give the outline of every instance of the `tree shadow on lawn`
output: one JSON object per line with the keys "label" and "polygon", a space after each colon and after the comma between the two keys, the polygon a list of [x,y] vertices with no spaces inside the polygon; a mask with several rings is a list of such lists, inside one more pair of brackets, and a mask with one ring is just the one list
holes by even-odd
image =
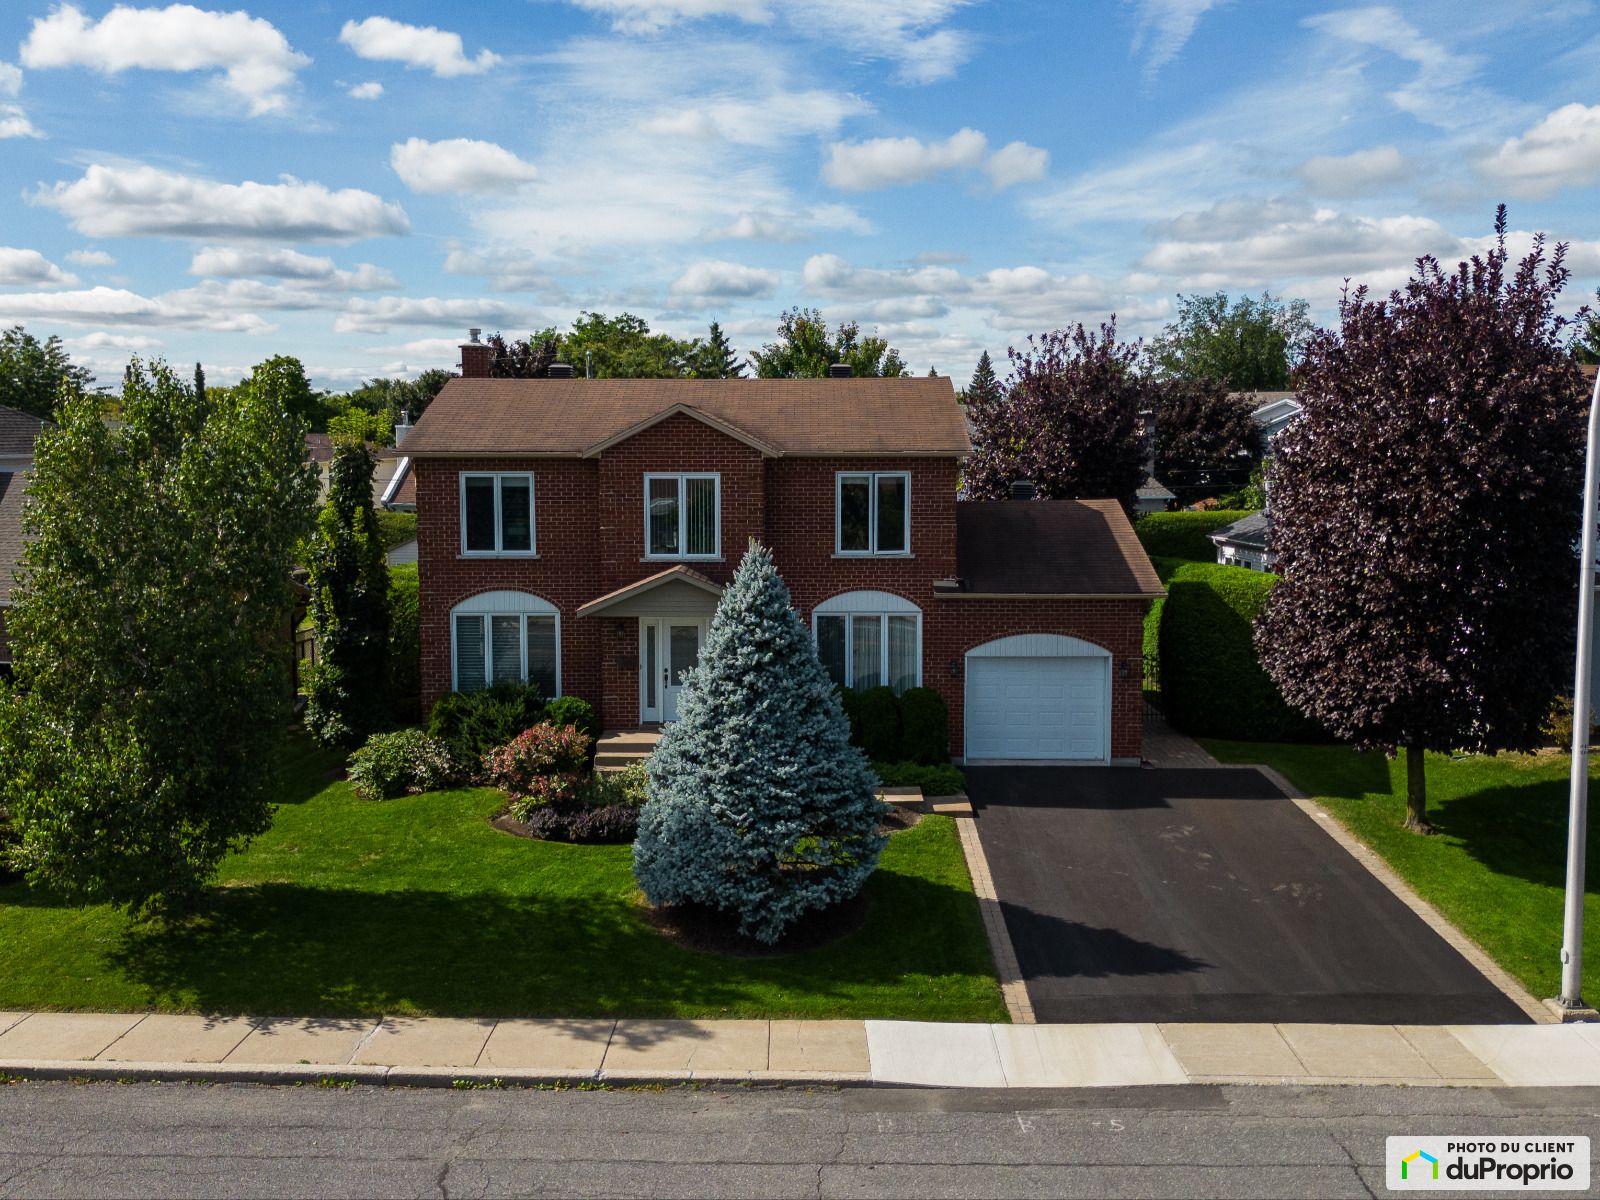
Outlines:
{"label": "tree shadow on lawn", "polygon": [[1259,762],[1275,768],[1308,794],[1341,799],[1358,799],[1367,794],[1387,795],[1392,793],[1395,785],[1389,757],[1378,751],[1358,751],[1348,746],[1335,744],[1241,742],[1208,738],[1201,741],[1225,764],[1245,764]]}
{"label": "tree shadow on lawn", "polygon": [[[543,898],[477,893],[334,891],[278,883],[218,891],[212,911],[181,923],[131,925],[107,957],[153,1004],[211,1012],[328,1016],[416,1013],[474,1016],[860,1015],[867,1010],[911,1017],[940,994],[955,994],[956,1016],[983,1007],[993,977],[971,894],[915,877],[894,875],[872,880],[871,911],[863,929],[827,947],[772,959],[737,959],[688,951],[657,935],[634,905],[612,897]],[[954,904],[970,909],[972,921],[941,921]],[[932,928],[907,926],[921,916]]]}
{"label": "tree shadow on lawn", "polygon": [[[1430,803],[1429,818],[1439,833],[1457,839],[1468,854],[1494,873],[1557,889],[1564,889],[1568,822],[1568,783],[1564,778],[1519,784],[1501,785]],[[1589,823],[1587,856],[1591,862],[1600,861],[1600,823]],[[1587,878],[1587,893],[1600,895],[1600,881],[1592,871]]]}

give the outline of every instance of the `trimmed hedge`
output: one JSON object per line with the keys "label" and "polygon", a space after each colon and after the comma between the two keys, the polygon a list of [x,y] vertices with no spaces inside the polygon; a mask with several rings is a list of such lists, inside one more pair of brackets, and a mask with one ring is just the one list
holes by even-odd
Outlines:
{"label": "trimmed hedge", "polygon": [[900,704],[891,687],[883,685],[863,690],[858,697],[861,745],[871,760],[893,760],[901,757],[902,732]]}
{"label": "trimmed hedge", "polygon": [[388,671],[388,690],[390,711],[396,723],[403,726],[419,723],[421,717],[420,618],[418,570],[415,563],[389,566],[389,592],[390,614]]}
{"label": "trimmed hedge", "polygon": [[1192,735],[1260,741],[1322,741],[1327,736],[1317,725],[1289,708],[1258,662],[1253,640],[1253,620],[1279,576],[1238,567],[1191,563],[1179,568],[1170,579],[1159,622],[1159,656],[1162,705],[1173,726]]}
{"label": "trimmed hedge", "polygon": [[380,537],[386,552],[417,538],[418,518],[416,512],[400,512],[380,510],[375,513]]}
{"label": "trimmed hedge", "polygon": [[1216,563],[1216,547],[1208,535],[1218,529],[1252,514],[1248,511],[1219,509],[1206,512],[1183,511],[1146,514],[1135,521],[1135,533],[1148,555],[1188,560],[1192,562]]}
{"label": "trimmed hedge", "polygon": [[925,687],[907,689],[900,697],[902,739],[900,756],[913,762],[931,765],[948,764],[950,760],[949,714],[943,698],[935,689]]}
{"label": "trimmed hedge", "polygon": [[965,783],[961,770],[947,761],[936,765],[925,764],[907,761],[895,762],[873,761],[872,770],[884,787],[913,786],[921,788],[925,797],[944,796],[964,793]]}

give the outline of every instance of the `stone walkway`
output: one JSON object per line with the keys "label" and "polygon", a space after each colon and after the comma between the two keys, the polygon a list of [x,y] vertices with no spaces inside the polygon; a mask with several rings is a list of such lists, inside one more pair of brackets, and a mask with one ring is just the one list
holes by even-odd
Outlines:
{"label": "stone walkway", "polygon": [[1157,767],[1215,767],[1221,765],[1195,741],[1173,729],[1157,709],[1146,704],[1144,712],[1143,757],[1149,765]]}
{"label": "stone walkway", "polygon": [[435,1018],[364,1020],[213,1017],[164,1014],[0,1013],[0,1075],[57,1078],[231,1079],[265,1082],[340,1081],[445,1087],[458,1081],[642,1083],[690,1082],[979,1087],[1107,1087],[1170,1084],[1403,1084],[1413,1086],[1600,1086],[1600,1025],[1470,1026],[1153,1024],[1005,1025],[871,1021],[482,1020]]}

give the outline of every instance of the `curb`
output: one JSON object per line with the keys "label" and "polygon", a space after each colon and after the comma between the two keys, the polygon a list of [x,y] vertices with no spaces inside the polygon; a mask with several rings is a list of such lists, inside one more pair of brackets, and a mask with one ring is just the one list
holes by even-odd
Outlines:
{"label": "curb", "polygon": [[738,1071],[675,1072],[577,1071],[530,1068],[427,1067],[354,1064],[217,1064],[162,1062],[113,1062],[62,1060],[0,1061],[0,1076],[34,1081],[159,1082],[203,1084],[236,1083],[267,1085],[356,1085],[453,1089],[458,1083],[533,1087],[597,1085],[603,1087],[694,1085],[832,1086],[837,1087],[874,1086],[870,1073]]}

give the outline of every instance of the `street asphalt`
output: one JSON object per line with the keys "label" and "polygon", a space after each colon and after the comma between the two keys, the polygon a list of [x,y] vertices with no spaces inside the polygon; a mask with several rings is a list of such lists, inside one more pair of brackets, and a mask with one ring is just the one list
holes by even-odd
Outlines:
{"label": "street asphalt", "polygon": [[897,1090],[675,1089],[663,1091],[461,1091],[355,1087],[350,1090],[225,1085],[20,1083],[0,1088],[0,1197],[448,1197],[491,1196],[971,1197],[1056,1196],[1357,1197],[1382,1193],[1386,1135],[1587,1135],[1600,1147],[1600,1090],[1201,1087],[1019,1092]]}
{"label": "street asphalt", "polygon": [[1192,1021],[1470,1024],[1527,1022],[1525,1014],[1258,771],[1246,768],[995,767],[967,768],[968,791],[977,811],[977,828],[1037,1017],[1042,1022]]}

